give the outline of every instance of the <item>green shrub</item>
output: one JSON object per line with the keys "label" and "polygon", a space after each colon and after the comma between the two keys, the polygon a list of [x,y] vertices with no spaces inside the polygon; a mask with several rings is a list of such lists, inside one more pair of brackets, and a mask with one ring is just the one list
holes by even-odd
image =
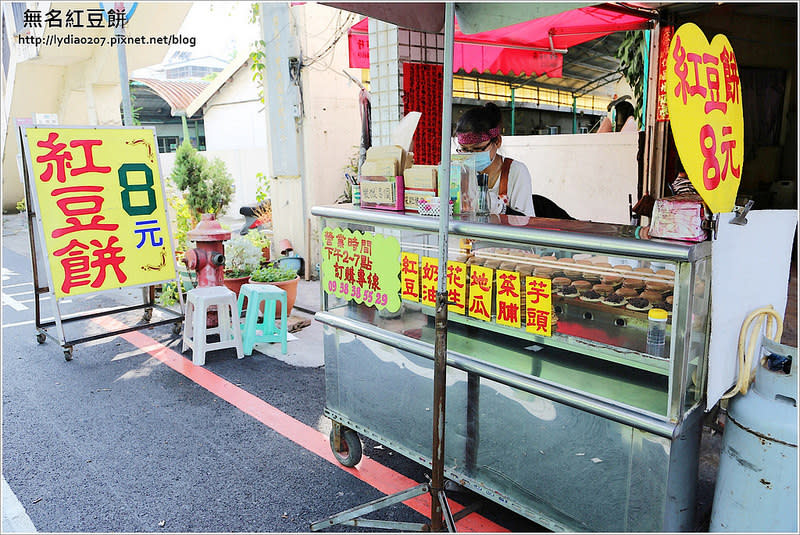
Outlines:
{"label": "green shrub", "polygon": [[225,276],[231,278],[235,278],[249,276],[259,267],[262,256],[262,252],[261,248],[256,246],[252,241],[248,239],[249,234],[245,236],[238,235],[225,243]]}
{"label": "green shrub", "polygon": [[265,247],[269,247],[271,243],[269,236],[265,232],[255,229],[251,229],[245,236],[250,242],[261,250]]}
{"label": "green shrub", "polygon": [[281,268],[274,264],[270,264],[269,266],[260,268],[254,271],[251,276],[251,280],[255,282],[281,282],[295,279],[298,276],[296,270],[285,268]]}
{"label": "green shrub", "polygon": [[191,145],[188,140],[184,140],[176,153],[175,166],[170,177],[180,191],[185,192],[184,196],[195,220],[199,221],[202,213],[221,213],[230,202],[233,192],[233,181],[223,161],[216,157],[210,162]]}

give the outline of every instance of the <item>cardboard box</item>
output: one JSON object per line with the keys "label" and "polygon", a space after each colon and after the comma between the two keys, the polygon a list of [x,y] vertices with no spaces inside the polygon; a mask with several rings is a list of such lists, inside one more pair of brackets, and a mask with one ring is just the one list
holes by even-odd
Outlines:
{"label": "cardboard box", "polygon": [[[387,145],[385,146],[373,146],[368,149],[366,155],[366,161],[374,161],[388,159],[394,160],[397,164],[393,175],[401,174],[406,165],[406,152],[400,145]],[[362,172],[362,174],[370,174],[366,173]]]}
{"label": "cardboard box", "polygon": [[367,160],[362,163],[360,174],[362,177],[367,176],[384,176],[393,177],[397,175],[398,167],[398,162],[390,158],[380,158],[372,160]]}
{"label": "cardboard box", "polygon": [[437,189],[438,185],[438,166],[428,165],[416,165],[405,170],[404,175],[404,181],[407,188],[424,190],[433,189]]}
{"label": "cardboard box", "polygon": [[405,190],[404,196],[405,204],[405,210],[408,211],[418,212],[418,199],[430,200],[437,196],[437,193],[435,189],[424,189],[410,188]]}
{"label": "cardboard box", "polygon": [[393,177],[387,176],[362,176],[359,184],[360,188],[361,203],[361,207],[366,208],[397,211],[404,211],[404,191],[403,176],[397,176]]}

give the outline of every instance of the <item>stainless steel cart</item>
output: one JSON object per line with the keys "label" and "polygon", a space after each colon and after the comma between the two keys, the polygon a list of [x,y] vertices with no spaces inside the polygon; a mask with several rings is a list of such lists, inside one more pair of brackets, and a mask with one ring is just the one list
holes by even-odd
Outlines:
{"label": "stainless steel cart", "polygon": [[[496,295],[488,322],[468,313],[449,313],[445,458],[445,476],[555,531],[665,531],[692,530],[709,333],[710,245],[637,239],[634,227],[539,218],[510,220],[503,215],[480,219],[454,216],[449,225],[448,265],[466,266],[466,275],[476,265],[538,278],[620,282],[615,276],[635,287],[657,288],[663,298],[650,301],[670,311],[664,357],[646,353],[647,312],[552,292],[553,328],[549,337],[525,329],[524,314],[520,328],[499,324]],[[335,422],[330,444],[341,461],[353,465],[360,459],[360,445],[354,432],[370,438],[426,466],[430,466],[434,339],[433,308],[411,298],[402,299],[399,311],[381,310],[327,293],[323,279],[322,311],[315,317],[325,325],[326,415]],[[408,214],[371,211],[343,205],[313,208],[312,213],[321,218],[320,226],[397,238],[402,252],[420,259],[437,256],[438,219]]]}

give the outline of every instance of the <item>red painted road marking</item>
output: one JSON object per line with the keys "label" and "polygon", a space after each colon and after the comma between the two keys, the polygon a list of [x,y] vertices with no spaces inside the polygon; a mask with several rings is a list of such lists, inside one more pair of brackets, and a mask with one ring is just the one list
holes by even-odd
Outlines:
{"label": "red painted road marking", "polygon": [[[187,358],[139,331],[133,331],[118,336],[146,352],[171,368],[302,447],[372,486],[381,492],[388,495],[416,486],[418,483],[396,472],[365,456],[356,468],[347,468],[337,462],[330,449],[329,438],[315,429],[300,422],[262,400],[203,367],[196,366]],[[467,532],[507,532],[510,531],[476,513],[472,513],[457,522],[457,530]],[[430,497],[428,494],[402,502],[427,518],[431,510]],[[92,320],[108,330],[120,330],[128,326],[107,316]],[[451,511],[456,513],[464,507],[450,499]]]}

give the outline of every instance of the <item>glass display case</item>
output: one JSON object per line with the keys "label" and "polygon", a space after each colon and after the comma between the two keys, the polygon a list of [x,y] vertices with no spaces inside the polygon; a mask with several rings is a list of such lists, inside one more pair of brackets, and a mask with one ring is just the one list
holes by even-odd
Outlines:
{"label": "glass display case", "polygon": [[[710,245],[639,239],[637,227],[510,216],[456,216],[451,219],[447,243],[448,347],[445,465],[450,478],[554,530],[665,531],[692,529],[709,326]],[[439,266],[438,219],[408,214],[379,213],[343,206],[313,208],[319,218],[323,244],[323,311],[316,316],[325,326],[326,415],[337,423],[366,435],[421,463],[430,465],[434,308]],[[358,264],[354,269],[332,269],[342,258],[336,251],[337,232],[341,247],[356,243],[359,236],[377,236],[400,246],[378,253],[385,262],[381,276],[370,279],[371,262]],[[399,278],[395,306],[383,306],[359,297]]]}

